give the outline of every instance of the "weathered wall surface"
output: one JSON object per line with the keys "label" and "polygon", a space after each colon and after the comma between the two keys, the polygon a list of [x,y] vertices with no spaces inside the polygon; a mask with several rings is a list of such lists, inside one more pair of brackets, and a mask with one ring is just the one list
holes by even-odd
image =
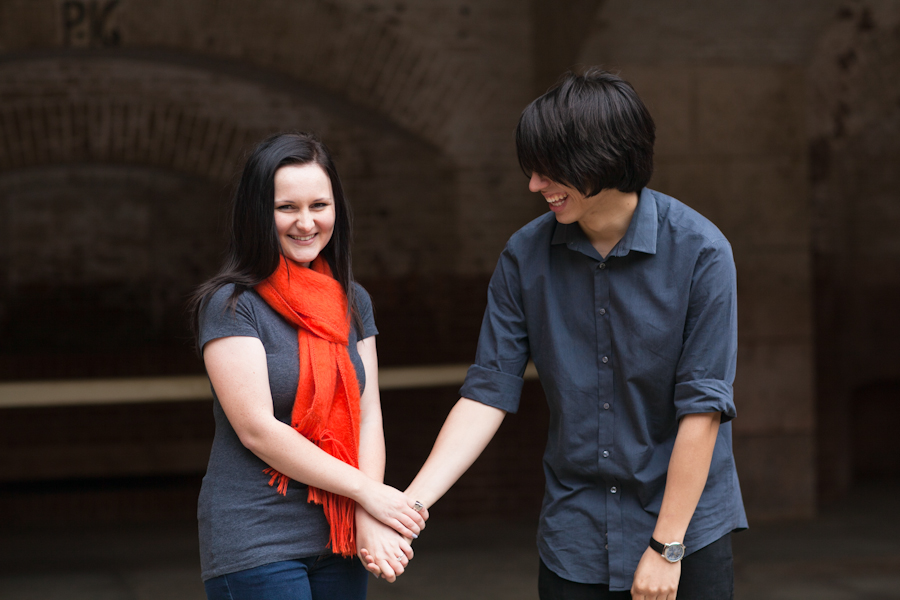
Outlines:
{"label": "weathered wall surface", "polygon": [[818,44],[815,58],[809,66],[809,111],[807,117],[813,215],[813,250],[817,300],[818,419],[820,430],[818,453],[823,496],[838,496],[857,478],[900,473],[900,455],[894,442],[900,418],[900,317],[896,308],[900,305],[900,5],[895,2],[856,2],[845,5],[834,16]]}
{"label": "weathered wall surface", "polygon": [[815,508],[817,492],[825,498],[841,495],[856,475],[897,473],[897,453],[889,448],[890,428],[900,423],[896,336],[900,329],[895,313],[900,272],[897,263],[898,222],[897,162],[898,83],[898,2],[623,2],[610,0],[596,13],[594,31],[585,42],[580,61],[621,70],[647,101],[658,122],[658,168],[651,185],[675,195],[713,220],[732,241],[738,269],[740,343],[738,376],[734,387],[740,415],[734,424],[735,450],[748,508],[762,516],[805,515]]}
{"label": "weathered wall surface", "polygon": [[799,516],[811,514],[815,504],[813,316],[809,204],[806,159],[804,66],[827,11],[803,2],[780,3],[781,18],[773,19],[775,3],[677,2],[632,3],[609,1],[596,16],[596,33],[587,40],[581,56],[583,63],[602,63],[622,72],[645,98],[658,123],[657,168],[651,186],[677,197],[715,222],[732,243],[738,272],[739,304],[739,368],[734,390],[739,414],[734,423],[735,452],[746,502],[752,513],[768,516]]}
{"label": "weathered wall surface", "polygon": [[[187,343],[182,301],[191,288],[218,266],[225,199],[241,156],[252,142],[280,128],[319,132],[334,152],[356,214],[355,270],[375,298],[382,365],[470,361],[474,349],[487,280],[507,236],[545,209],[528,191],[514,154],[513,131],[521,109],[570,65],[595,63],[621,72],[645,99],[658,124],[657,170],[651,185],[682,200],[714,220],[734,245],[739,276],[740,334],[735,450],[748,509],[753,517],[809,516],[816,506],[816,486],[839,494],[859,471],[897,472],[876,442],[897,398],[898,272],[897,128],[899,121],[897,0],[666,1],[584,0],[427,0],[258,0],[0,0],[0,379],[181,373],[200,368]],[[520,496],[526,512],[539,503],[542,478],[538,461],[518,461],[539,445],[546,417],[536,388],[529,391],[525,410],[505,424],[503,436],[445,503],[455,515],[498,510]],[[194,457],[177,465],[147,436],[88,435],[73,441],[81,450],[71,472],[97,478],[87,464],[109,464],[109,476],[186,475],[201,470],[207,430],[199,426],[160,436]],[[426,455],[454,391],[426,391],[385,395],[389,454],[402,457],[389,472],[401,486]],[[147,408],[66,412],[66,417],[103,432],[132,417],[164,424],[166,416]],[[18,411],[4,420],[25,455],[43,447],[29,413]],[[57,468],[36,469],[29,485],[61,479]],[[181,406],[178,418],[197,424],[203,413]],[[130,469],[114,456],[153,457]],[[66,452],[58,444],[45,461],[48,466]]]}

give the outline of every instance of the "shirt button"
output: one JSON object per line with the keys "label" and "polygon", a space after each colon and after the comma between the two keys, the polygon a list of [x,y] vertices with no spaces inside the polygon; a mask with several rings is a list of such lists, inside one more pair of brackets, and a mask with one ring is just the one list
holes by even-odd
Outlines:
{"label": "shirt button", "polygon": [[611,486],[610,492],[614,494],[617,493],[617,489],[614,485],[612,488]]}
{"label": "shirt button", "polygon": [[606,263],[600,263],[597,268],[602,270],[606,268]]}
{"label": "shirt button", "polygon": [[605,364],[608,363],[609,359],[607,356],[603,356],[601,359],[601,362]]}
{"label": "shirt button", "polygon": [[603,406],[604,409],[607,410],[610,408],[610,404],[608,403],[604,403]]}
{"label": "shirt button", "polygon": [[599,311],[600,316],[601,315],[605,315],[606,314],[606,310],[603,308],[602,307]]}
{"label": "shirt button", "polygon": [[609,456],[609,452],[607,451],[603,451],[602,454],[603,457],[605,458]]}
{"label": "shirt button", "polygon": [[608,549],[608,544],[606,544],[605,547],[605,549]]}

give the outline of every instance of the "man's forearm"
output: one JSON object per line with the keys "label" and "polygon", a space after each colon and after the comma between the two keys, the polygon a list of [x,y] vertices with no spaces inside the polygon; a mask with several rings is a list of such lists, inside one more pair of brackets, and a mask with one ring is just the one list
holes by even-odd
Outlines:
{"label": "man's forearm", "polygon": [[446,419],[428,459],[412,483],[407,490],[408,495],[429,507],[441,497],[475,461],[493,437],[506,415],[505,411],[465,398],[460,398]]}
{"label": "man's forearm", "polygon": [[720,413],[704,413],[684,416],[681,420],[670,460],[663,501],[653,537],[663,543],[682,541],[706,483],[721,418]]}

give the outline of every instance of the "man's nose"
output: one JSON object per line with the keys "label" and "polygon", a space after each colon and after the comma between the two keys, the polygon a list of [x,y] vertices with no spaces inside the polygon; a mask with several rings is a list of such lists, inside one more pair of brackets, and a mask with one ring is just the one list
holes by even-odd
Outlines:
{"label": "man's nose", "polygon": [[532,192],[538,192],[547,187],[549,180],[535,172],[533,172],[529,181],[529,190]]}

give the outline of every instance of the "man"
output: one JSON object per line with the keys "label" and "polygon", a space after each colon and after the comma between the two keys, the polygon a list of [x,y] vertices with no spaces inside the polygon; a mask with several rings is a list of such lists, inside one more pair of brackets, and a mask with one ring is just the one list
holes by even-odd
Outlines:
{"label": "man", "polygon": [[652,173],[655,125],[632,86],[616,76],[593,68],[582,75],[569,74],[524,110],[516,132],[519,165],[530,176],[529,190],[543,194],[551,212],[528,224],[510,238],[493,275],[475,361],[429,458],[406,493],[428,506],[441,497],[483,451],[507,413],[517,411],[527,360],[535,362],[550,408],[550,428],[544,460],[546,491],[538,529],[540,598],[624,598],[680,600],[732,598],[733,584],[730,533],[747,527],[732,453],[730,421],[736,414],[732,393],[736,359],[736,277],[730,244],[712,223],[677,200],[646,188]]}

